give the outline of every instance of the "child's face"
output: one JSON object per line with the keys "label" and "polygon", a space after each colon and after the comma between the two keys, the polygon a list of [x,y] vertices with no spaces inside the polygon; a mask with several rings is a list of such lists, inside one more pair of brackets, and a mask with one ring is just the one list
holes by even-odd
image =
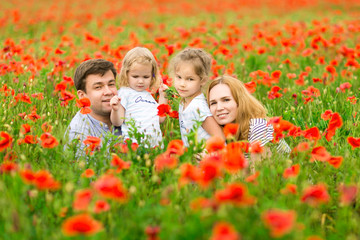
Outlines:
{"label": "child's face", "polygon": [[189,98],[190,100],[195,97],[201,93],[201,88],[203,84],[203,82],[200,77],[195,73],[193,65],[189,62],[184,62],[179,64],[175,72],[175,74],[174,85],[180,96],[181,97],[185,99],[185,103]]}
{"label": "child's face", "polygon": [[145,63],[138,63],[136,62],[132,64],[128,73],[128,80],[130,88],[131,88],[137,91],[143,91],[149,88],[151,83],[152,75],[152,68],[151,64]]}

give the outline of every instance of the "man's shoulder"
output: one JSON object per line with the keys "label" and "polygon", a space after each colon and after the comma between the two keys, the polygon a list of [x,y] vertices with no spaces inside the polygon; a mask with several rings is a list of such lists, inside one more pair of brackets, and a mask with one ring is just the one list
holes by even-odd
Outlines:
{"label": "man's shoulder", "polygon": [[76,114],[71,121],[68,127],[72,129],[83,128],[90,124],[90,121],[87,115],[88,114],[81,114],[80,111],[76,113]]}
{"label": "man's shoulder", "polygon": [[68,134],[71,139],[76,137],[80,135],[84,135],[85,136],[89,135],[93,136],[95,134],[95,130],[96,126],[95,127],[94,121],[92,121],[90,116],[87,114],[82,114],[78,111],[71,121],[67,128],[66,133],[67,134]]}

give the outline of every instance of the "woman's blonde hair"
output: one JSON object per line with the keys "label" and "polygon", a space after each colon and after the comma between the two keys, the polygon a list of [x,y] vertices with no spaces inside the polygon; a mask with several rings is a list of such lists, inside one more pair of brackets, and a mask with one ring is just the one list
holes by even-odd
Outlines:
{"label": "woman's blonde hair", "polygon": [[169,66],[169,70],[170,76],[174,77],[176,71],[180,64],[180,63],[185,62],[190,62],[194,67],[194,71],[200,78],[203,82],[206,82],[209,78],[210,73],[211,69],[211,64],[212,60],[211,55],[204,51],[204,50],[196,48],[186,48],[178,53],[175,57],[171,59]]}
{"label": "woman's blonde hair", "polygon": [[249,93],[244,84],[244,83],[237,79],[230,76],[225,76],[218,77],[209,83],[207,93],[207,100],[209,105],[209,94],[212,88],[219,84],[226,84],[230,89],[232,95],[234,99],[237,104],[237,113],[235,121],[239,126],[236,136],[236,140],[248,140],[248,137],[250,121],[253,118],[266,118],[267,111],[263,105],[254,97]]}
{"label": "woman's blonde hair", "polygon": [[131,67],[134,63],[143,64],[150,64],[152,67],[152,75],[151,77],[150,88],[152,91],[157,89],[159,86],[161,77],[158,65],[154,56],[149,49],[142,47],[135,47],[127,52],[122,62],[122,65],[120,73],[120,81],[119,79],[120,86],[118,87],[129,87],[128,78],[128,71],[129,73]]}

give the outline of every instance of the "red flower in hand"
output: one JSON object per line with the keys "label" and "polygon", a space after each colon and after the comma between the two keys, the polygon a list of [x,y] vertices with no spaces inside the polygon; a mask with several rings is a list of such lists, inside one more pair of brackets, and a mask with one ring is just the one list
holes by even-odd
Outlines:
{"label": "red flower in hand", "polygon": [[165,116],[170,114],[171,108],[168,104],[160,104],[157,109],[158,109],[158,116],[161,117],[165,117]]}

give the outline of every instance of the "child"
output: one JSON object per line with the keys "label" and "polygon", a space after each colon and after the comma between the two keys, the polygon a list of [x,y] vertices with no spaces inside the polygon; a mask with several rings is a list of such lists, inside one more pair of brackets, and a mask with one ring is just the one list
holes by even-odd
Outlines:
{"label": "child", "polygon": [[[122,62],[122,66],[120,74],[120,88],[118,92],[118,96],[114,96],[110,102],[112,109],[110,119],[114,126],[121,126],[124,139],[130,138],[129,133],[130,121],[134,120],[135,126],[138,132],[145,134],[145,141],[149,142],[151,148],[157,145],[162,141],[162,135],[159,122],[163,122],[165,118],[159,118],[157,108],[159,105],[147,90],[156,88],[160,81],[160,75],[157,63],[152,53],[147,48],[139,47],[135,47],[126,54]],[[166,103],[165,93],[166,85],[161,84],[159,91],[159,104]],[[132,138],[132,141],[136,143],[136,139]]]}
{"label": "child", "polygon": [[194,129],[194,125],[198,122],[202,123],[197,132],[197,141],[204,139],[208,139],[211,135],[216,135],[224,138],[223,132],[212,116],[204,95],[201,91],[202,88],[209,78],[209,74],[211,69],[211,58],[209,54],[200,49],[189,48],[181,51],[171,60],[169,72],[173,76],[174,82],[174,86],[182,99],[179,108],[179,119],[181,135],[185,146],[189,146],[188,140],[186,135],[190,133],[190,131]]}

